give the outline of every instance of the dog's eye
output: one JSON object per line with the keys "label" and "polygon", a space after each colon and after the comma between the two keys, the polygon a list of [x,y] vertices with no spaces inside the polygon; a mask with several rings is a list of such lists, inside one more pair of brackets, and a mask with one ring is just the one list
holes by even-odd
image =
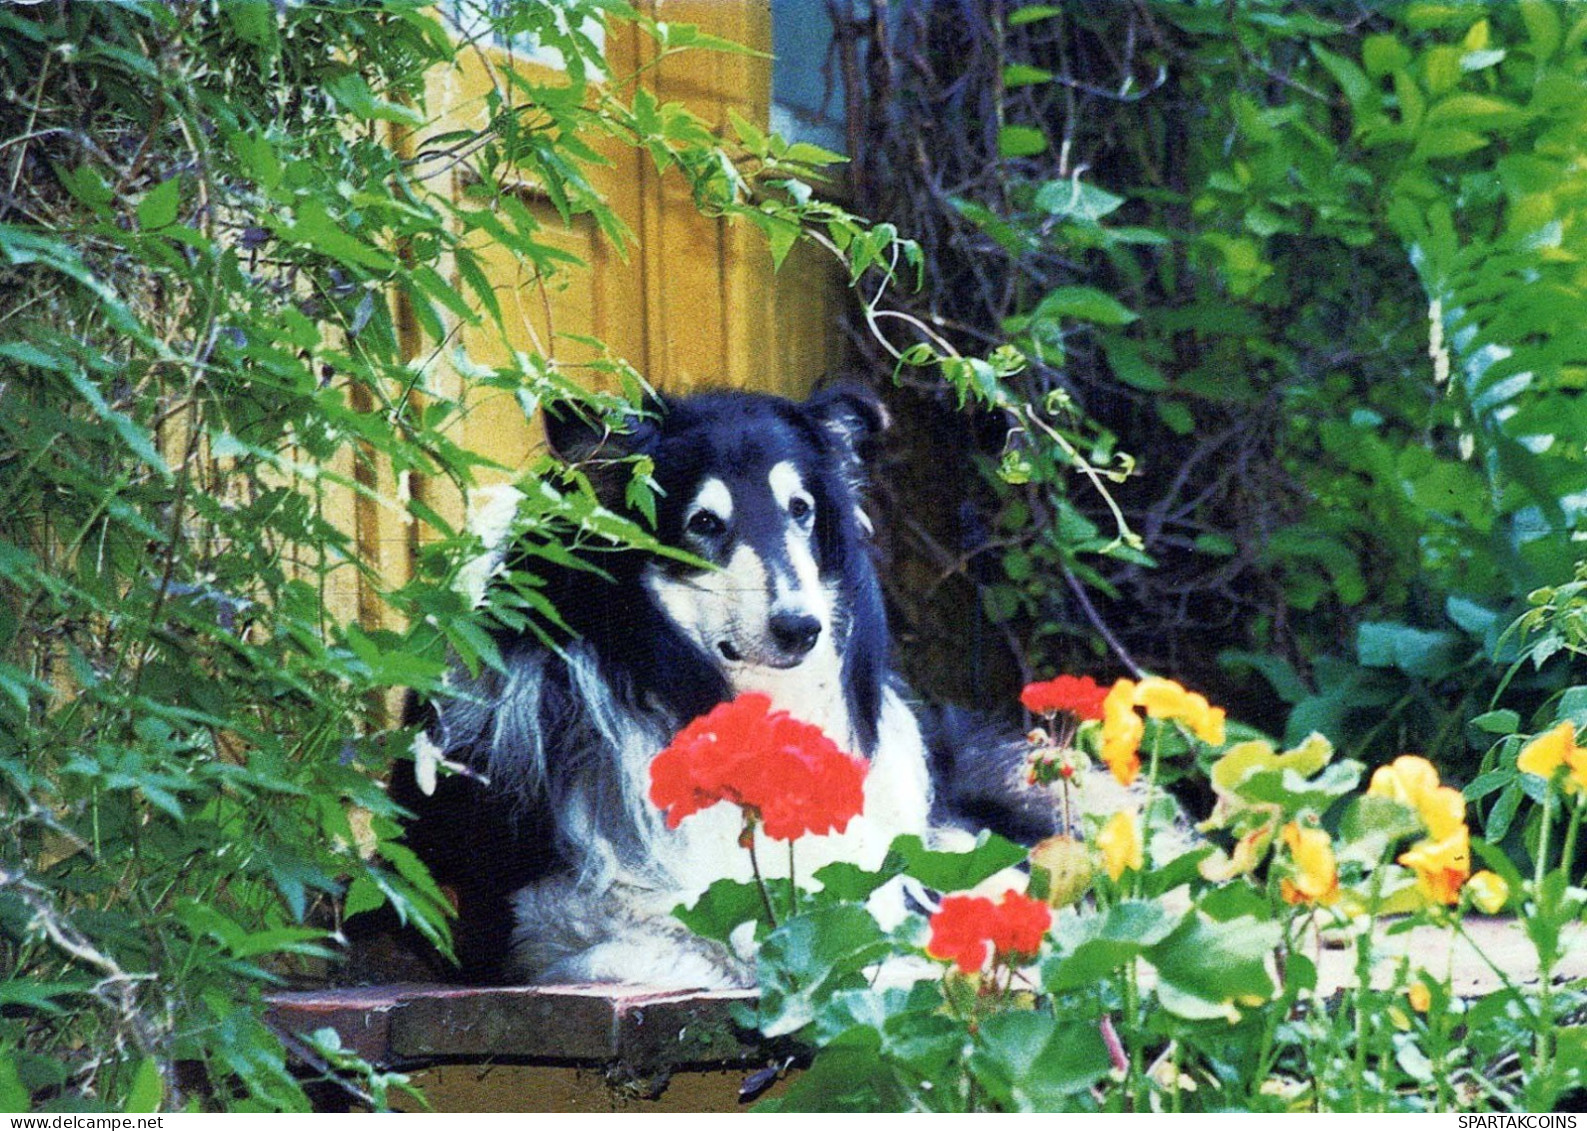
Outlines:
{"label": "dog's eye", "polygon": [[688,533],[701,538],[713,538],[721,535],[725,529],[725,523],[721,517],[708,510],[701,510],[696,512],[687,520],[686,529]]}
{"label": "dog's eye", "polygon": [[809,517],[813,509],[810,501],[802,497],[796,496],[788,503],[788,512],[795,521],[802,522]]}

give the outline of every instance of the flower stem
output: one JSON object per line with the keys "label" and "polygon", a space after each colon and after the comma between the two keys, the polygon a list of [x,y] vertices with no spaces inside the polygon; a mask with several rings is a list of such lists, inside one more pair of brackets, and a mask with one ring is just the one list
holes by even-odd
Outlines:
{"label": "flower stem", "polygon": [[[1540,890],[1546,870],[1548,840],[1553,816],[1552,807],[1553,792],[1550,788],[1544,795],[1538,847],[1534,865],[1534,886]],[[1535,890],[1534,899],[1539,894]]]}
{"label": "flower stem", "polygon": [[1385,855],[1374,870],[1369,899],[1367,927],[1357,939],[1357,984],[1355,998],[1355,1025],[1353,1059],[1355,1097],[1354,1110],[1358,1112],[1366,1111],[1364,1087],[1367,1057],[1367,1009],[1374,963],[1373,943],[1380,910],[1382,893],[1388,862]]}
{"label": "flower stem", "polygon": [[[1143,850],[1149,854],[1151,845],[1152,820],[1156,797],[1160,765],[1163,724],[1160,723],[1154,732],[1147,781],[1147,792],[1142,814],[1141,841]],[[1131,895],[1138,898],[1141,894],[1142,872],[1137,872],[1133,878]],[[1148,859],[1146,863],[1150,866],[1155,866],[1157,861]]]}
{"label": "flower stem", "polygon": [[788,879],[790,887],[789,904],[789,919],[797,916],[797,903],[798,897],[795,876],[794,842],[791,838],[788,842]]}
{"label": "flower stem", "polygon": [[1564,871],[1568,884],[1575,859],[1577,834],[1584,816],[1587,812],[1587,796],[1578,795],[1576,799],[1567,831],[1561,859],[1561,867]]}
{"label": "flower stem", "polygon": [[776,929],[779,925],[765,881],[758,862],[754,820],[752,815],[746,812],[744,829],[739,840],[748,850],[753,877],[759,891],[771,928]]}
{"label": "flower stem", "polygon": [[[1531,1074],[1535,1080],[1546,1077],[1552,1052],[1551,1037],[1554,1023],[1552,997],[1554,956],[1551,950],[1545,955],[1539,947],[1539,1019],[1534,1050],[1534,1062]],[[1552,808],[1553,792],[1551,787],[1544,795],[1537,854],[1534,865],[1534,881],[1533,898],[1535,911],[1542,912],[1543,884],[1546,873],[1548,842],[1553,816]],[[1547,913],[1552,914],[1554,909],[1548,909]]]}

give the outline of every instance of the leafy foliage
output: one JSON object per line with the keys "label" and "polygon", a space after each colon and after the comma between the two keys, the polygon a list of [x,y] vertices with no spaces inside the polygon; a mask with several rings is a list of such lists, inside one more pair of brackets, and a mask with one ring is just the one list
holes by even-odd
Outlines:
{"label": "leafy foliage", "polygon": [[[905,551],[932,564],[944,607],[962,606],[966,581],[1017,665],[1043,672],[1087,665],[1105,644],[1122,666],[1177,670],[1245,697],[1251,717],[1288,719],[1291,742],[1319,728],[1352,750],[1380,757],[1412,747],[1470,769],[1461,720],[1487,706],[1515,652],[1502,633],[1532,590],[1571,578],[1587,464],[1580,422],[1583,197],[1581,163],[1587,25],[1570,7],[1545,0],[1514,4],[1303,5],[1264,0],[1240,4],[1014,6],[1000,27],[990,6],[897,5],[889,23],[848,24],[846,49],[882,58],[848,99],[863,146],[854,166],[859,203],[923,240],[926,287],[904,310],[958,345],[1011,341],[1017,359],[985,377],[992,416],[972,433],[940,417],[931,441],[978,461],[984,486],[974,510],[939,511],[905,539]],[[964,617],[931,609],[906,582],[892,596],[924,629],[962,640]],[[1529,712],[1568,679],[1559,662],[1509,684]],[[1130,473],[1106,499],[1096,473]]]}
{"label": "leafy foliage", "polygon": [[[1359,792],[1360,764],[1334,761],[1333,746],[1319,734],[1282,755],[1259,739],[1210,750],[1217,807],[1203,828],[1227,831],[1239,841],[1231,859],[1207,844],[1156,835],[1172,817],[1147,804],[1141,813],[1089,814],[1086,842],[1060,835],[1031,851],[1032,864],[1059,849],[1099,857],[1091,890],[1048,891],[1047,905],[1017,891],[1026,879],[995,840],[966,853],[924,852],[918,838],[901,837],[878,872],[821,870],[816,891],[756,893],[754,885],[720,882],[680,918],[720,940],[755,922],[761,996],[747,1016],[768,1036],[797,1038],[815,1050],[809,1068],[763,1108],[776,1111],[1547,1111],[1587,1081],[1579,1056],[1587,996],[1559,970],[1570,940],[1587,925],[1574,847],[1587,810],[1587,759],[1569,724],[1509,747],[1500,764],[1527,783],[1528,877],[1488,840],[1469,843],[1495,871],[1472,874],[1464,802],[1423,758],[1403,756]],[[1468,915],[1513,907],[1539,974],[1535,982],[1468,929]],[[873,891],[904,876],[916,885],[974,888],[885,927]],[[1146,856],[1117,871],[1107,867],[1107,828],[1119,819],[1145,823]],[[1458,937],[1495,975],[1477,992],[1444,952]],[[1447,885],[1424,885],[1433,841],[1448,837]],[[1011,903],[1037,916],[1016,943],[999,911]],[[1347,963],[1326,960],[1321,931],[1348,937]],[[1391,937],[1413,930],[1419,941],[1391,948]],[[1033,736],[1033,758],[1051,753]]]}
{"label": "leafy foliage", "polygon": [[[561,72],[492,63],[482,127],[444,132],[427,117],[426,78],[458,58],[456,35],[430,6],[410,0],[325,4],[32,4],[0,10],[0,139],[0,653],[0,1102],[65,1109],[305,1108],[304,1064],[378,1107],[400,1080],[370,1072],[329,1037],[275,1034],[261,1010],[264,989],[323,973],[337,958],[341,914],[387,904],[445,949],[447,901],[398,837],[400,814],[379,784],[409,736],[385,733],[385,702],[396,688],[436,689],[447,665],[501,662],[456,579],[458,561],[479,549],[413,481],[467,488],[487,462],[448,438],[465,405],[446,374],[511,397],[528,416],[547,403],[620,422],[643,383],[597,344],[590,367],[623,395],[589,392],[591,372],[509,347],[504,312],[478,249],[489,240],[519,259],[542,287],[581,267],[520,198],[532,183],[565,223],[584,217],[621,248],[630,234],[591,183],[601,138],[644,149],[660,170],[684,178],[701,209],[764,227],[779,257],[808,221],[864,271],[896,242],[811,197],[807,184],[827,155],[740,127],[743,144],[725,148],[701,119],[605,72],[591,24],[626,21],[654,41],[656,54],[737,49],[685,25],[658,24],[608,0],[482,5],[478,36],[558,51]],[[514,631],[543,631],[557,615],[536,588],[535,561],[567,558],[568,543],[654,546],[643,524],[603,508],[584,474],[542,458],[523,469],[518,580],[491,613]],[[411,583],[384,577],[355,537],[353,516],[398,511],[421,549]],[[646,513],[648,475],[635,465],[627,494],[635,515]],[[458,344],[470,332],[505,363],[484,366]]]}

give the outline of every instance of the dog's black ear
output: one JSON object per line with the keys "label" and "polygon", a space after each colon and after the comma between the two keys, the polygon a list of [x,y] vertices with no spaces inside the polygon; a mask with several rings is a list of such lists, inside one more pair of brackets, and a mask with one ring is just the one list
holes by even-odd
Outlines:
{"label": "dog's black ear", "polygon": [[854,464],[862,463],[869,455],[872,443],[889,425],[891,419],[876,393],[862,386],[844,383],[825,387],[812,394],[803,408],[833,442],[836,450]]}
{"label": "dog's black ear", "polygon": [[645,451],[656,435],[659,420],[666,412],[667,404],[660,395],[647,392],[637,411],[628,414],[621,429],[611,427],[598,418],[594,420],[566,405],[547,407],[544,413],[547,440],[553,453],[567,463],[580,463],[593,459],[616,459]]}

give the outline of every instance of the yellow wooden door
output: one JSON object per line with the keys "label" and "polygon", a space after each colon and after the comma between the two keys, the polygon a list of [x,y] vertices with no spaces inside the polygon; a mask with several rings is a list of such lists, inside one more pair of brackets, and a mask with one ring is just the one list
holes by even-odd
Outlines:
{"label": "yellow wooden door", "polygon": [[[800,244],[777,271],[762,235],[752,227],[700,215],[679,175],[659,175],[647,154],[609,140],[596,145],[609,164],[591,178],[636,236],[626,253],[606,242],[587,217],[567,226],[531,184],[515,188],[517,198],[543,225],[547,236],[586,265],[547,279],[500,247],[477,247],[508,322],[508,335],[465,327],[459,338],[474,362],[488,366],[508,363],[508,351],[521,351],[579,372],[592,350],[577,338],[598,338],[660,391],[678,394],[709,388],[754,389],[802,398],[816,381],[841,369],[848,355],[838,316],[849,296],[839,264],[818,247]],[[715,128],[728,131],[730,110],[765,129],[770,115],[770,0],[641,0],[637,7],[654,19],[683,24],[744,44],[761,55],[690,51],[656,62],[655,43],[632,27],[615,27],[605,43],[610,74],[617,80],[636,74],[660,103],[681,102]],[[543,433],[510,393],[471,385],[463,376],[444,367],[428,380],[466,405],[451,438],[503,466],[480,474],[482,484],[509,481],[543,449]],[[512,58],[498,46],[476,45],[460,50],[456,64],[434,75],[429,89],[430,132],[483,127],[495,68]],[[411,576],[413,554],[425,532],[404,521],[400,510],[350,496],[332,506],[339,520],[356,525],[363,558],[387,585]],[[359,478],[383,497],[411,492],[456,526],[465,520],[468,505],[447,483],[392,477],[386,469],[363,467]],[[370,627],[379,626],[380,606],[366,583],[337,604]],[[405,328],[415,358],[434,348],[408,319]],[[470,171],[450,173],[453,196],[468,192]],[[541,66],[515,58],[513,66]]]}

